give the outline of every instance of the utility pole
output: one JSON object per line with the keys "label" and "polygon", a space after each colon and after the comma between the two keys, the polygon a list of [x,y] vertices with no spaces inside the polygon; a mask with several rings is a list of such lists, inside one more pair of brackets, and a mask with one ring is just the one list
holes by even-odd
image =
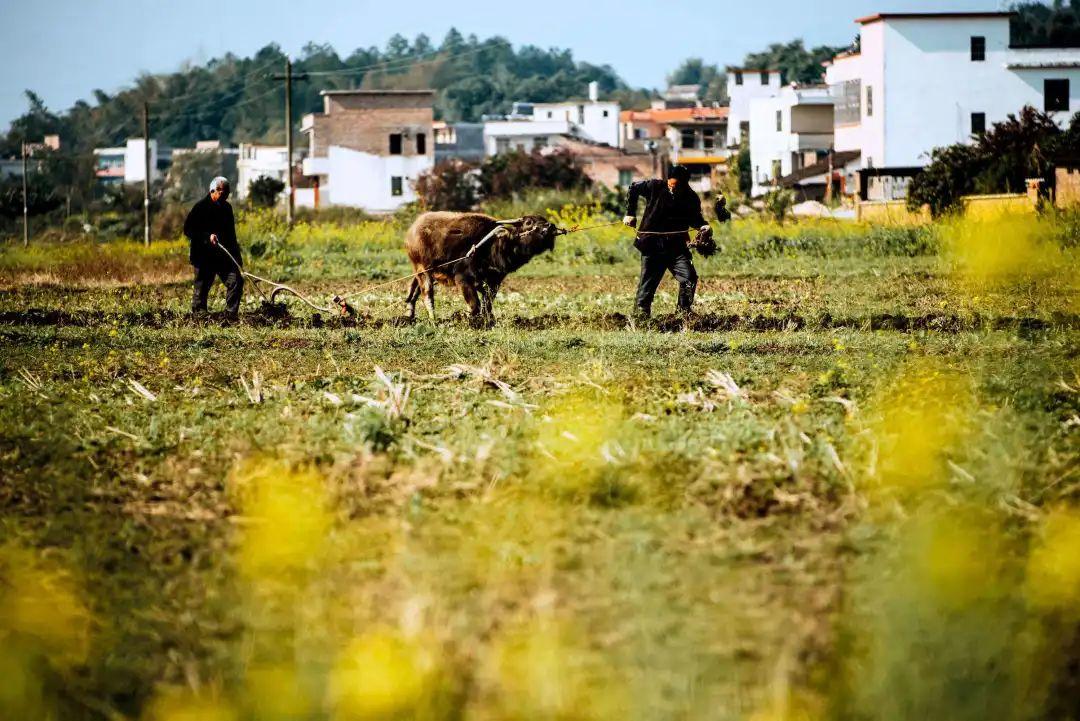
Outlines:
{"label": "utility pole", "polygon": [[151,166],[150,155],[149,116],[148,103],[143,102],[143,116],[142,120],[144,141],[144,181],[143,185],[144,219],[144,245],[149,246],[151,241],[150,226],[150,180]]}
{"label": "utility pole", "polygon": [[22,142],[22,185],[23,207],[23,225],[24,247],[28,247],[29,239],[28,212],[28,194],[27,187],[28,165],[27,161],[28,151],[27,142]]}
{"label": "utility pole", "polygon": [[287,224],[292,227],[294,220],[294,196],[292,163],[293,155],[292,101],[292,67],[291,60],[287,55],[285,63],[285,115],[287,158]]}
{"label": "utility pole", "polygon": [[276,80],[285,80],[285,124],[287,155],[286,186],[287,194],[287,221],[290,226],[294,223],[295,205],[295,190],[293,186],[293,142],[292,83],[293,79],[302,80],[307,79],[308,75],[304,73],[293,75],[291,59],[286,55],[285,64],[285,74],[271,76]]}

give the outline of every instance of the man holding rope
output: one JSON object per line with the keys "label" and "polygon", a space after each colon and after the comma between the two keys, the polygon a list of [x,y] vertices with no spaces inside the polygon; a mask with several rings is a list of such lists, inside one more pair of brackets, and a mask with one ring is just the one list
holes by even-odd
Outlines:
{"label": "man holding rope", "polygon": [[226,319],[233,321],[237,319],[244,286],[244,280],[241,268],[243,262],[236,236],[234,216],[231,205],[227,201],[230,190],[228,179],[218,176],[211,181],[208,195],[193,206],[184,223],[184,233],[190,241],[190,261],[195,270],[192,310],[193,317],[201,317],[206,315],[208,295],[215,277],[220,277],[226,288]]}
{"label": "man holding rope", "polygon": [[707,238],[712,230],[703,217],[699,197],[689,186],[689,171],[685,166],[675,165],[669,168],[668,180],[654,179],[635,182],[630,185],[624,224],[632,228],[638,226],[636,218],[638,199],[645,198],[646,205],[634,244],[642,256],[641,272],[635,300],[637,317],[645,319],[650,316],[652,302],[657,288],[665,273],[670,271],[679,284],[678,309],[685,314],[690,313],[694,299],[698,277],[690,254],[688,228],[697,228],[699,238]]}

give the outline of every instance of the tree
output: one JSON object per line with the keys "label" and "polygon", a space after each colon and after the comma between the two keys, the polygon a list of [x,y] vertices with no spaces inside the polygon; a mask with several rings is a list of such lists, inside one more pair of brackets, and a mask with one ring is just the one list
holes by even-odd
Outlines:
{"label": "tree", "polygon": [[248,188],[248,197],[252,205],[256,207],[271,208],[275,206],[279,197],[285,188],[285,182],[268,176],[260,176],[250,182]]}
{"label": "tree", "polygon": [[796,39],[785,44],[781,43],[773,43],[764,51],[747,54],[742,65],[747,68],[780,70],[785,82],[796,82],[802,84],[813,84],[822,82],[824,75],[823,62],[832,58],[847,47],[819,46],[809,50],[804,47],[803,39]]}
{"label": "tree", "polygon": [[478,183],[476,175],[477,167],[459,160],[452,160],[437,165],[430,171],[423,173],[414,184],[415,191],[422,207],[427,210],[466,211],[470,210],[478,203]]}
{"label": "tree", "polygon": [[164,195],[166,202],[175,204],[188,205],[206,195],[210,181],[217,176],[226,176],[235,188],[235,160],[218,151],[194,151],[175,156],[165,182]]}
{"label": "tree", "polygon": [[1080,116],[1074,116],[1067,131],[1063,132],[1049,116],[1026,105],[1018,114],[1009,116],[976,138],[973,144],[957,144],[932,150],[930,164],[911,181],[908,190],[908,206],[914,209],[927,204],[935,217],[954,209],[964,195],[975,193],[1024,192],[1026,178],[1045,178],[1049,175],[1054,158],[1075,153],[1080,147]]}
{"label": "tree", "polygon": [[694,57],[684,60],[667,78],[669,85],[700,85],[699,99],[710,102],[723,102],[727,100],[726,89],[726,75],[714,64],[707,64],[701,58]]}

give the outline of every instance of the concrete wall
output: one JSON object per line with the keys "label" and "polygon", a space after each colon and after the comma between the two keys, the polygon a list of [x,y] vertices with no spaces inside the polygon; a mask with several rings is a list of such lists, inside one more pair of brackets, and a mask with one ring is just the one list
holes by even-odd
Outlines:
{"label": "concrete wall", "polygon": [[520,150],[524,152],[530,152],[536,148],[550,146],[554,141],[556,136],[573,133],[572,123],[564,119],[554,119],[552,120],[508,120],[488,121],[484,123],[483,138],[485,156],[492,156],[500,152],[500,140],[506,140],[506,150]]}
{"label": "concrete wall", "polygon": [[[430,155],[394,156],[378,155],[332,145],[328,150],[329,184],[320,188],[321,204],[357,207],[376,213],[392,212],[406,203],[417,199],[411,184],[422,174],[434,165]],[[394,196],[391,192],[393,177],[402,177],[402,195]]]}
{"label": "concrete wall", "polygon": [[736,78],[734,69],[728,69],[727,74],[727,90],[730,101],[730,111],[725,143],[730,148],[738,145],[740,141],[740,124],[750,120],[750,104],[753,99],[773,97],[779,94],[781,86],[781,74],[777,71],[770,72],[768,84],[762,84],[760,78],[760,72],[754,71],[743,71],[743,85],[736,85]]}
{"label": "concrete wall", "polygon": [[[835,125],[835,150],[861,150],[861,167],[904,167],[925,165],[933,148],[971,140],[973,113],[985,113],[987,128],[1028,105],[1044,109],[1044,80],[1051,77],[1070,80],[1070,111],[1054,114],[1061,124],[1080,108],[1080,67],[1021,68],[1017,65],[1068,65],[1080,60],[1080,50],[1010,49],[1008,17],[894,18],[861,26],[861,55],[837,59],[827,70],[827,83],[838,87],[843,80],[861,80],[861,122]],[[986,38],[985,61],[972,61],[970,50],[973,35]],[[866,100],[872,95],[872,109]]]}
{"label": "concrete wall", "polygon": [[621,107],[615,102],[583,102],[577,103],[564,103],[536,104],[533,109],[533,120],[538,122],[563,120],[577,125],[579,132],[588,139],[600,143],[604,143],[614,147],[620,147],[619,116]]}
{"label": "concrete wall", "polygon": [[997,218],[1004,215],[1031,214],[1036,213],[1036,207],[1029,195],[1025,194],[999,194],[968,196],[961,198],[964,215],[972,219],[987,220]]}
{"label": "concrete wall", "polygon": [[1055,186],[1055,205],[1060,208],[1074,207],[1080,204],[1080,169],[1058,167],[1056,171]]}
{"label": "concrete wall", "polygon": [[260,177],[271,177],[287,184],[287,173],[286,146],[266,146],[241,143],[239,147],[239,156],[237,162],[237,186],[235,190],[235,197],[239,200],[246,198],[250,183]]}

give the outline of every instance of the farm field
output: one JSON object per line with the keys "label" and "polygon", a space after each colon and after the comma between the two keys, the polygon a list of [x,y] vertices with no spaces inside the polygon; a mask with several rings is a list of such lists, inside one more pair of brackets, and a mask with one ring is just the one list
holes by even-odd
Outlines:
{"label": "farm field", "polygon": [[[890,229],[814,222],[782,226],[749,221],[717,231],[723,253],[701,260],[696,318],[677,318],[672,279],[661,285],[650,324],[628,319],[638,269],[628,230],[612,227],[572,235],[507,281],[496,303],[494,330],[470,329],[459,294],[442,288],[436,298],[439,323],[400,324],[404,283],[364,289],[410,272],[393,223],[285,229],[269,216],[251,215],[239,230],[251,271],[288,281],[317,299],[356,291],[357,319],[319,317],[292,299],[286,315],[267,313],[249,284],[238,325],[190,320],[186,244],[72,244],[0,250],[0,702],[23,718],[150,719],[744,719],[1075,718],[1080,711],[1080,477],[1080,279],[1070,218]],[[565,227],[596,221],[588,209],[563,208],[550,216]]]}

